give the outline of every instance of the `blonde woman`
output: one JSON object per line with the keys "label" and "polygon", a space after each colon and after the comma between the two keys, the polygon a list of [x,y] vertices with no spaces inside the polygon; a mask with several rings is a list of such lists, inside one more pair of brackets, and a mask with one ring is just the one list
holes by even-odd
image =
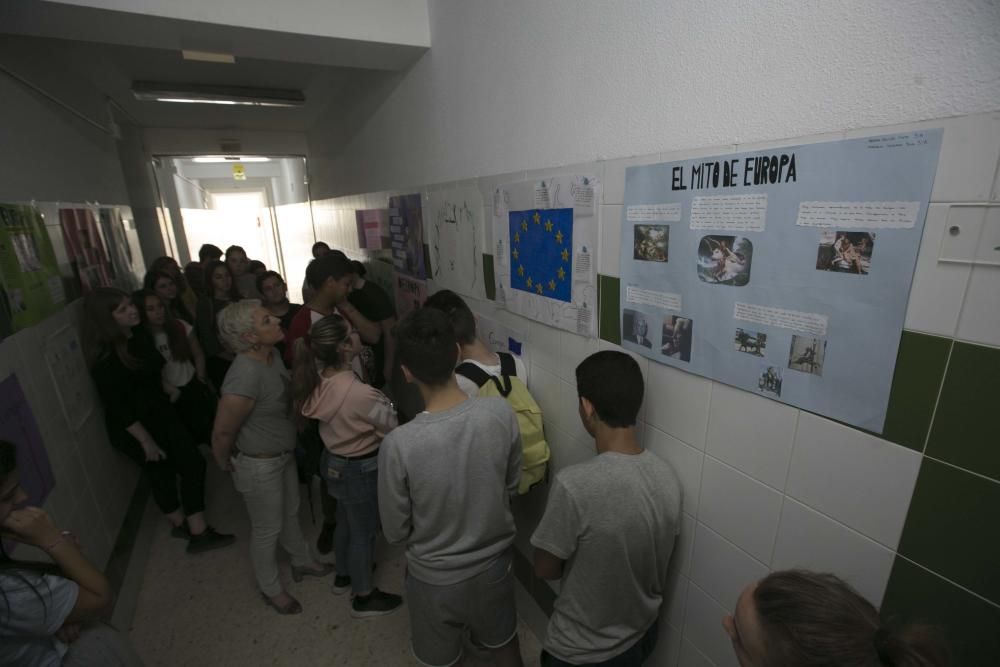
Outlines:
{"label": "blonde woman", "polygon": [[256,300],[243,300],[225,307],[218,315],[218,330],[223,343],[236,355],[224,379],[212,439],[213,455],[220,468],[232,472],[235,487],[244,497],[251,522],[251,556],[258,585],[267,604],[281,614],[296,614],[302,611],[300,603],[286,591],[278,575],[276,547],[279,543],[291,557],[293,580],[300,581],[303,576],[326,576],[333,568],[316,563],[302,534],[298,519],[299,492],[294,453],[297,432],[289,411],[289,373],[273,346],[283,339],[280,321]]}

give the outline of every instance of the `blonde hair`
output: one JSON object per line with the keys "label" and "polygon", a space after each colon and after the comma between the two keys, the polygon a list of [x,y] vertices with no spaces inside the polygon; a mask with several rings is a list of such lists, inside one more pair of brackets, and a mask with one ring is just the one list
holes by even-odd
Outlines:
{"label": "blonde hair", "polygon": [[244,352],[252,348],[253,344],[246,340],[245,335],[253,331],[253,312],[262,305],[259,299],[245,299],[230,304],[223,308],[217,315],[219,337],[227,349],[236,354]]}

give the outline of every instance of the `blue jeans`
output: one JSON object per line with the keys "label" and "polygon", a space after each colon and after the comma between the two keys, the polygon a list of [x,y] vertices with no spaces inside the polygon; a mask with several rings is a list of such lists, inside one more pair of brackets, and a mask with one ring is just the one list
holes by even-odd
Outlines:
{"label": "blue jeans", "polygon": [[374,554],[374,544],[378,523],[378,460],[377,456],[365,458],[345,458],[324,451],[321,466],[322,475],[327,484],[327,490],[337,501],[337,521],[334,537],[334,548],[338,575],[350,575],[352,591],[355,595],[368,595],[373,589],[372,571]]}

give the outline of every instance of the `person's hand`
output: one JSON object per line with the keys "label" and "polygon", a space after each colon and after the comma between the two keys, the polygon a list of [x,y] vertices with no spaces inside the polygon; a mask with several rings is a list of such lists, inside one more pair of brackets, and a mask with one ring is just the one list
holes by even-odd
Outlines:
{"label": "person's hand", "polygon": [[69,644],[74,642],[79,638],[81,630],[81,625],[76,623],[67,623],[60,628],[55,634],[56,638],[64,643]]}
{"label": "person's hand", "polygon": [[181,394],[180,390],[176,387],[172,385],[164,384],[164,390],[168,397],[171,403],[176,403],[179,398]]}
{"label": "person's hand", "polygon": [[154,462],[164,460],[168,457],[166,454],[152,439],[140,442],[145,455],[145,460],[148,462]]}
{"label": "person's hand", "polygon": [[49,515],[41,508],[31,506],[14,510],[0,523],[6,536],[18,541],[38,547],[43,548],[55,543],[62,538],[62,534]]}
{"label": "person's hand", "polygon": [[229,455],[216,455],[215,458],[217,465],[225,472],[232,472],[234,468],[232,461]]}

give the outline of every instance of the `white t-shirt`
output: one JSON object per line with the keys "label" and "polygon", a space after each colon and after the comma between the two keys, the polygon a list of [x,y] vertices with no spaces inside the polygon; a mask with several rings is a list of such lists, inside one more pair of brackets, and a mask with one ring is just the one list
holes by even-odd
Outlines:
{"label": "white t-shirt", "polygon": [[[174,360],[169,345],[168,337],[165,331],[154,334],[155,346],[166,361],[162,371],[163,380],[173,386],[179,388],[188,384],[194,376],[196,371],[194,364],[190,360],[182,361]],[[182,320],[177,320],[184,328],[185,336],[190,337],[193,326]]]}
{"label": "white t-shirt", "polygon": [[74,581],[54,575],[43,575],[23,570],[19,576],[9,573],[0,575],[0,584],[5,600],[0,606],[3,613],[3,622],[0,626],[0,665],[28,665],[46,667],[58,667],[69,647],[54,637],[76,604],[79,588]]}
{"label": "white t-shirt", "polygon": [[[471,398],[477,397],[479,388],[473,381],[465,377],[460,374],[456,374],[459,387]],[[459,363],[471,363],[478,367],[490,375],[499,377],[501,374],[501,369],[499,357],[498,356],[496,365],[485,365],[479,362],[472,360],[463,360]],[[524,363],[520,357],[516,355],[512,355],[515,363],[516,375],[527,388],[528,383],[528,372]]]}

